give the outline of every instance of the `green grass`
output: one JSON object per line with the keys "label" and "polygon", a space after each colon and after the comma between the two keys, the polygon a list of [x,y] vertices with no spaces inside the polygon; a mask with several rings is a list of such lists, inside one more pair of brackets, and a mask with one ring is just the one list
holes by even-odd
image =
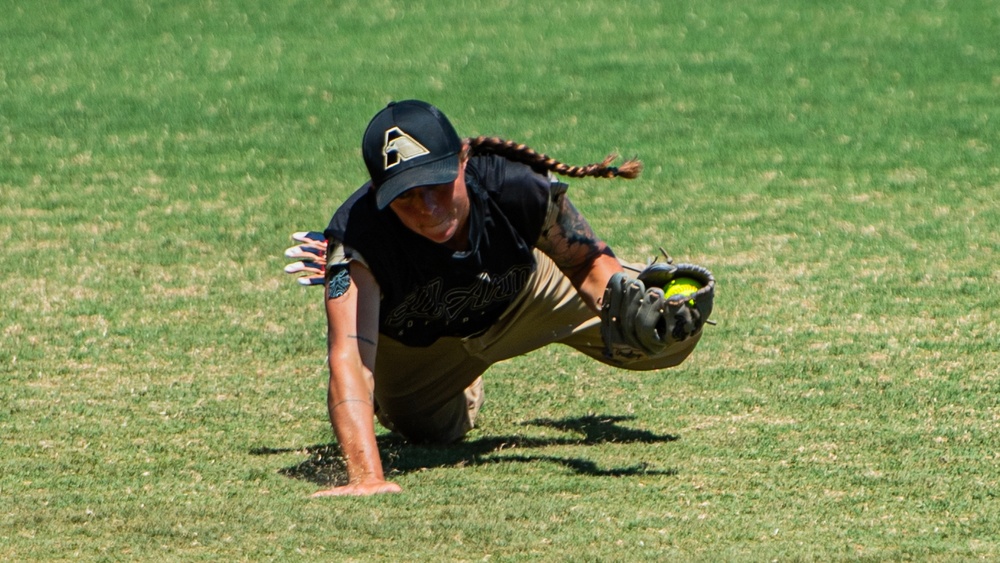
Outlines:
{"label": "green grass", "polygon": [[[997,451],[1000,279],[1000,167],[997,156],[1000,85],[1000,7],[990,1],[558,2],[173,2],[91,0],[78,2],[0,2],[0,405],[0,560],[817,560],[968,560],[1000,557]],[[367,119],[389,99],[424,98],[443,108],[463,135],[495,134],[527,143],[572,164],[592,162],[613,150],[645,160],[644,177],[632,182],[574,181],[570,196],[620,255],[639,260],[665,246],[677,259],[707,265],[719,278],[716,321],[689,362],[663,373],[618,372],[555,346],[492,368],[481,428],[453,448],[415,447],[380,436],[386,468],[406,494],[366,499],[308,499],[310,493],[344,475],[325,413],[324,320],[318,292],[299,288],[280,271],[290,231],[323,227],[337,204],[365,179],[358,146]]]}

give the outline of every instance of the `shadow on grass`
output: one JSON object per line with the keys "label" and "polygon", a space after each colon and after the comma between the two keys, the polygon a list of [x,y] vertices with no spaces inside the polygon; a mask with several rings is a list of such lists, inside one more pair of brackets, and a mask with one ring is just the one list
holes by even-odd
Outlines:
{"label": "shadow on grass", "polygon": [[[620,422],[632,420],[633,416],[613,416],[590,415],[581,417],[562,419],[537,419],[525,422],[524,426],[546,427],[578,435],[565,437],[501,436],[486,436],[447,445],[412,444],[395,435],[382,435],[378,437],[378,443],[387,475],[392,476],[434,468],[471,466],[495,463],[542,462],[558,464],[578,474],[592,476],[673,475],[677,471],[652,469],[645,463],[626,467],[602,468],[589,459],[548,455],[523,454],[520,450],[564,446],[595,445],[609,443],[663,443],[678,440],[677,436],[656,434],[648,431],[620,426]],[[300,452],[310,455],[308,460],[279,471],[289,478],[306,480],[320,486],[336,486],[347,482],[346,469],[337,444],[331,443],[299,448],[257,448],[250,451],[254,455],[267,455]],[[519,454],[505,453],[510,450],[519,450]]]}

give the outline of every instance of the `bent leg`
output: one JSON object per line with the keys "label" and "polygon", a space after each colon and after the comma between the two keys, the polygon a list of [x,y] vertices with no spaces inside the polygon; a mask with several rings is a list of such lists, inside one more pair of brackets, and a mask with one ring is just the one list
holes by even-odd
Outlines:
{"label": "bent leg", "polygon": [[450,443],[460,440],[474,427],[476,419],[485,399],[483,379],[479,377],[461,393],[454,396],[438,409],[427,414],[401,414],[391,415],[380,408],[376,413],[380,423],[386,428],[398,433],[415,443]]}
{"label": "bent leg", "polygon": [[455,441],[474,426],[479,407],[483,402],[482,374],[495,363],[524,354],[572,335],[578,324],[593,315],[576,293],[570,282],[544,253],[536,252],[538,265],[525,288],[493,327],[478,336],[466,338],[441,338],[429,347],[409,347],[383,336],[379,339],[374,378],[379,420],[386,427],[414,440],[444,442]]}
{"label": "bent leg", "polygon": [[[700,339],[700,333],[653,356],[641,356],[634,359],[609,358],[605,356],[599,317],[588,308],[570,281],[545,254],[535,250],[537,267],[525,288],[494,326],[479,336],[466,338],[442,338],[427,348],[407,347],[387,337],[380,337],[375,369],[375,397],[379,407],[379,420],[388,428],[416,441],[450,442],[459,439],[473,427],[484,398],[481,375],[494,363],[525,354],[552,343],[565,344],[603,363],[628,370],[653,370],[676,366],[689,356]],[[641,269],[625,263],[624,267],[634,275]]]}
{"label": "bent leg", "polygon": [[428,347],[408,347],[386,337],[380,337],[374,375],[374,393],[378,408],[376,413],[381,424],[415,442],[452,442],[460,438],[473,427],[484,396],[481,376],[490,364],[469,353],[460,338],[443,338]]}
{"label": "bent leg", "polygon": [[[495,330],[491,330],[480,341],[484,348],[483,354],[493,362],[523,354],[551,343],[565,344],[603,363],[624,369],[640,371],[670,368],[682,363],[693,351],[701,337],[701,333],[668,347],[656,355],[638,355],[634,358],[609,358],[604,353],[604,343],[600,332],[601,318],[588,308],[570,281],[545,254],[536,251],[537,269],[532,281],[530,298],[509,312]],[[644,267],[623,262],[623,266],[632,277],[637,275]]]}
{"label": "bent leg", "polygon": [[610,358],[605,355],[603,343],[600,332],[600,320],[597,316],[581,326],[579,330],[559,342],[569,346],[605,364],[624,369],[636,371],[644,371],[669,368],[680,364],[691,354],[699,341],[703,333],[700,332],[680,342],[675,343],[656,355],[638,355],[634,358]]}

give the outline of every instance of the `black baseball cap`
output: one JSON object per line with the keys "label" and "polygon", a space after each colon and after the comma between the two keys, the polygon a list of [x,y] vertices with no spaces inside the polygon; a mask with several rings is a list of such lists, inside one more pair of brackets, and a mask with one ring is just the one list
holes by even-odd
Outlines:
{"label": "black baseball cap", "polygon": [[434,106],[418,100],[406,100],[390,103],[372,118],[364,134],[362,148],[364,159],[376,191],[376,202],[379,209],[384,209],[394,199],[404,192],[415,187],[448,183],[457,178],[462,142],[447,117]]}

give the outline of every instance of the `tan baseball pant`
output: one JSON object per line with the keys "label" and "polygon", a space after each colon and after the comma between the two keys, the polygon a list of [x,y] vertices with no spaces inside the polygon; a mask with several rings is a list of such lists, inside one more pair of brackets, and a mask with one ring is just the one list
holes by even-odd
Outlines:
{"label": "tan baseball pant", "polygon": [[[445,337],[426,348],[405,346],[389,338],[380,335],[374,375],[378,417],[382,425],[414,441],[448,443],[460,439],[473,427],[484,398],[482,375],[492,364],[527,353],[553,343],[565,344],[603,363],[631,370],[651,370],[676,366],[691,354],[702,333],[669,347],[657,356],[624,363],[604,357],[599,318],[586,305],[570,281],[545,254],[535,249],[537,267],[524,289],[493,327],[478,336],[465,338]],[[639,271],[627,264],[626,269]]]}

